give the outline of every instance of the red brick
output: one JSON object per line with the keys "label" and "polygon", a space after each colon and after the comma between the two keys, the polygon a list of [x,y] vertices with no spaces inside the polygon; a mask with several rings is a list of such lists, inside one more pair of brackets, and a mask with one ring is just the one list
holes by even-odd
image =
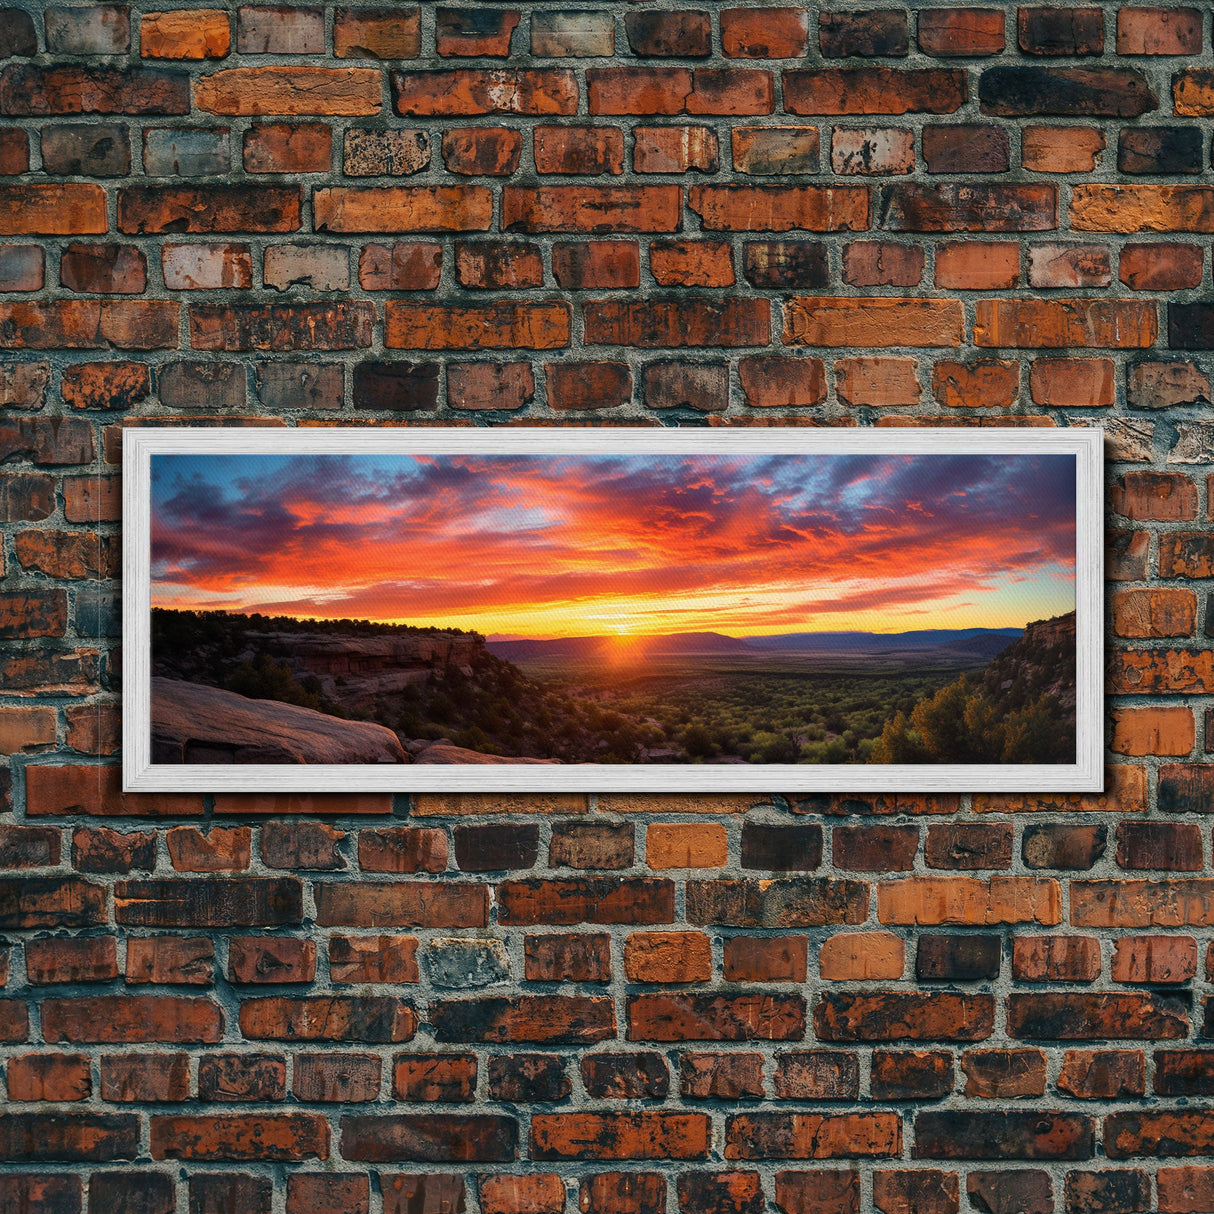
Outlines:
{"label": "red brick", "polygon": [[[342,1118],[341,1153],[345,1159],[377,1162],[408,1160],[434,1162],[511,1161],[517,1156],[518,1124],[512,1117],[485,1115],[477,1116],[427,1113],[415,1115],[347,1115]],[[458,1209],[462,1201],[462,1190],[447,1184],[432,1189],[429,1177],[424,1190],[434,1191],[436,1201],[453,1201],[452,1209]],[[410,1207],[402,1204],[395,1206],[396,1214],[404,1214]]]}
{"label": "red brick", "polygon": [[886,175],[911,173],[914,168],[914,137],[912,131],[895,128],[852,128],[836,127],[832,136],[831,151],[831,168],[838,175]]}
{"label": "red brick", "polygon": [[388,984],[413,983],[420,979],[416,958],[417,940],[413,937],[394,935],[370,936],[355,937],[333,936],[329,942],[329,960],[331,981],[335,984],[356,984],[365,983]]}
{"label": "red brick", "polygon": [[755,69],[724,69],[669,67],[614,67],[587,69],[588,107],[591,115],[703,115],[742,116],[771,114],[774,109],[774,83],[772,72]]}
{"label": "red brick", "polygon": [[957,1174],[922,1168],[911,1170],[876,1170],[873,1175],[873,1194],[874,1208],[884,1214],[956,1214],[960,1207],[960,1188]]}
{"label": "red brick", "polygon": [[1173,473],[1135,472],[1125,474],[1112,486],[1111,499],[1114,512],[1135,521],[1190,521],[1196,519],[1198,506],[1196,486],[1188,476]]}
{"label": "red brick", "polygon": [[25,947],[27,978],[32,985],[105,982],[117,977],[116,940],[112,937],[29,940]]}
{"label": "red brick", "polygon": [[357,1054],[343,1051],[331,1054],[317,1053],[297,1054],[294,1059],[292,1093],[299,1100],[309,1102],[338,1103],[356,1103],[374,1100],[379,1094],[381,1074],[381,1059],[375,1054]]}
{"label": "red brick", "polygon": [[[483,69],[462,69],[442,71],[392,72],[391,79],[394,106],[397,114],[416,117],[469,116],[496,113],[540,116],[575,114],[578,102],[578,85],[574,72],[563,69]],[[379,89],[379,75],[375,73],[377,94]]]}
{"label": "red brick", "polygon": [[1192,979],[1197,971],[1197,943],[1192,937],[1139,936],[1119,938],[1115,943],[1110,975],[1114,982],[1157,985],[1183,983]]}
{"label": "red brick", "polygon": [[598,933],[548,933],[540,935],[526,935],[525,940],[525,977],[529,981],[607,982],[611,976],[611,959],[610,936]]}
{"label": "red brick", "polygon": [[396,186],[359,188],[334,187],[315,190],[313,197],[314,224],[317,230],[338,233],[425,232],[458,232],[487,230],[492,219],[492,196],[487,188],[480,186]]}
{"label": "red brick", "polygon": [[0,133],[0,175],[15,175],[27,172],[29,168],[29,137],[25,131],[15,128],[10,128]]}
{"label": "red brick", "polygon": [[387,996],[334,995],[330,996],[296,997],[276,996],[243,1000],[238,1017],[241,1031],[246,1038],[260,1040],[398,1042],[410,1040],[416,1031],[418,1018],[411,1005],[403,1000]]}
{"label": "red brick", "polygon": [[223,58],[229,53],[231,38],[229,13],[219,9],[183,9],[142,14],[140,25],[140,53],[142,57],[176,60],[198,60]]}
{"label": "red brick", "polygon": [[109,346],[119,349],[141,350],[177,347],[179,305],[162,301],[89,299],[0,304],[0,347],[43,349],[100,349]]}
{"label": "red brick", "polygon": [[842,403],[853,406],[896,407],[918,404],[921,397],[922,388],[917,376],[917,365],[914,359],[904,358],[868,357],[864,358],[843,358],[836,361],[837,391]]}
{"label": "red brick", "polygon": [[936,69],[916,70],[879,67],[803,70],[788,70],[783,73],[785,110],[797,114],[904,114],[910,112],[951,113],[961,107],[967,99],[967,80],[965,71]]}
{"label": "red brick", "polygon": [[456,243],[456,276],[461,286],[471,289],[513,290],[537,287],[543,284],[543,263],[539,248],[531,243],[513,241],[479,241]]}
{"label": "red brick", "polygon": [[637,173],[683,173],[691,171],[710,173],[716,171],[718,166],[718,138],[710,128],[698,126],[666,126],[656,127],[638,126],[633,129],[633,167]]}
{"label": "red brick", "polygon": [[675,186],[626,186],[546,185],[536,188],[506,186],[502,194],[502,229],[508,231],[573,233],[674,232],[681,226],[681,190]]}
{"label": "red brick", "polygon": [[650,246],[650,260],[651,270],[659,286],[689,287],[723,287],[732,285],[735,280],[731,248],[723,242],[686,240],[682,241],[655,241]]}
{"label": "red brick", "polygon": [[558,127],[536,126],[534,133],[534,155],[536,171],[543,174],[583,175],[620,174],[623,170],[624,140],[622,130],[610,127]]}
{"label": "red brick", "polygon": [[195,350],[237,351],[263,350],[277,352],[302,349],[326,351],[365,348],[371,345],[376,312],[374,304],[363,300],[351,302],[229,305],[189,304],[190,341]]}
{"label": "red brick", "polygon": [[701,932],[635,932],[628,937],[624,952],[625,973],[632,982],[669,984],[708,981],[712,974],[712,952],[710,939]]}
{"label": "red brick", "polygon": [[626,364],[610,362],[573,362],[547,365],[546,372],[548,403],[552,409],[579,411],[626,406],[631,400],[633,385],[631,370]]}
{"label": "red brick", "polygon": [[419,1102],[467,1102],[475,1099],[477,1079],[477,1059],[473,1054],[428,1054],[415,1056],[397,1056],[394,1061],[392,1094],[396,1099]]}
{"label": "red brick", "polygon": [[754,993],[716,995],[705,992],[671,992],[631,996],[628,1002],[629,1041],[697,1041],[801,1040],[805,1031],[805,1006],[802,996],[790,994]]}
{"label": "red brick", "polygon": [[841,347],[872,346],[948,347],[960,345],[964,338],[964,322],[960,302],[955,300],[911,299],[870,296],[863,298],[827,297],[792,297],[785,306],[784,344]]}
{"label": "red brick", "polygon": [[1119,276],[1121,281],[1133,290],[1173,291],[1195,287],[1200,284],[1203,270],[1203,251],[1200,246],[1188,244],[1153,244],[1128,244],[1122,247],[1119,262]]}
{"label": "red brick", "polygon": [[1201,54],[1203,39],[1201,10],[1189,7],[1176,8],[1147,6],[1135,7],[1125,6],[1118,10],[1116,49],[1118,55],[1156,55],[1189,56]]}
{"label": "red brick", "polygon": [[165,836],[172,864],[177,871],[204,872],[238,871],[249,868],[251,857],[251,830],[247,827],[224,828],[215,827],[205,834],[195,827],[183,826],[170,829]]}
{"label": "red brick", "polygon": [[623,1159],[702,1159],[708,1156],[710,1141],[709,1119],[704,1113],[637,1112],[535,1114],[532,1119],[531,1156],[536,1160]]}
{"label": "red brick", "polygon": [[629,46],[635,55],[645,57],[707,57],[711,52],[711,18],[709,13],[695,10],[676,10],[671,12],[654,12],[635,11],[627,13],[625,23]]}
{"label": "red brick", "polygon": [[728,57],[798,59],[806,53],[808,41],[808,13],[804,8],[786,7],[767,7],[762,9],[748,8],[722,9],[720,15],[722,47]]}
{"label": "red brick", "polygon": [[316,945],[314,941],[283,937],[252,937],[234,936],[229,941],[228,979],[237,984],[257,984],[306,983],[314,979],[316,964]]}
{"label": "red brick", "polygon": [[1162,707],[1158,708],[1122,708],[1113,710],[1113,736],[1110,748],[1116,753],[1134,756],[1156,754],[1174,756],[1186,756],[1190,754],[1195,742],[1195,728],[1192,710],[1186,707]]}
{"label": "red brick", "polygon": [[0,245],[0,290],[7,292],[41,291],[45,281],[44,255],[40,248],[30,245]]}
{"label": "red brick", "polygon": [[966,290],[1010,289],[1019,283],[1019,247],[1010,242],[968,242],[963,243],[946,243],[937,247],[936,256],[935,281],[937,287]]}
{"label": "red brick", "polygon": [[1137,639],[1192,636],[1196,626],[1197,599],[1193,591],[1179,588],[1167,589],[1145,589],[1118,591],[1112,597],[1114,628],[1115,635]]}
{"label": "red brick", "polygon": [[1043,358],[1032,361],[1030,369],[1030,392],[1035,403],[1049,407],[1100,407],[1115,404],[1114,364],[1108,359]]}
{"label": "red brick", "polygon": [[862,186],[792,186],[692,185],[689,191],[689,208],[700,217],[705,231],[814,231],[863,230],[869,227],[869,198],[867,188]]}
{"label": "red brick", "polygon": [[938,403],[948,408],[1007,408],[1016,403],[1019,396],[1019,363],[996,360],[981,360],[969,363],[943,361],[936,363],[933,369],[933,393]]}
{"label": "red brick", "polygon": [[340,8],[335,11],[333,31],[333,54],[340,58],[376,58],[384,60],[397,60],[417,58],[420,50],[420,13],[416,7],[405,7],[398,10],[386,9],[358,9]]}
{"label": "red brick", "polygon": [[213,979],[213,943],[207,938],[184,939],[176,936],[128,938],[125,978],[128,984],[149,983],[179,985],[210,985]]}
{"label": "red brick", "polygon": [[1159,332],[1155,304],[1144,301],[1084,299],[1060,300],[997,299],[977,301],[973,340],[979,347],[996,346],[1031,348],[1070,346],[1087,346],[1117,348],[1132,348],[1152,346]]}
{"label": "red brick", "polygon": [[43,1036],[48,1043],[61,1041],[115,1043],[177,1042],[188,1043],[213,1043],[222,1039],[223,1015],[218,1006],[207,998],[179,996],[138,996],[127,993],[122,995],[48,999],[42,1003]]}
{"label": "red brick", "polygon": [[639,246],[636,241],[610,241],[563,242],[554,245],[552,251],[552,266],[557,285],[570,290],[592,289],[633,288],[639,286]]}
{"label": "red brick", "polygon": [[517,170],[520,161],[522,146],[521,132],[498,128],[476,128],[463,127],[443,132],[442,151],[447,170],[462,175],[487,176],[508,176]]}
{"label": "red brick", "polygon": [[844,247],[844,279],[849,285],[861,287],[880,286],[914,287],[921,283],[925,258],[923,248],[878,241],[851,242]]}
{"label": "red brick", "polygon": [[65,248],[60,265],[60,283],[69,290],[86,293],[141,294],[147,286],[146,258],[135,246],[114,244],[96,245],[70,244]]}
{"label": "red brick", "polygon": [[10,1058],[7,1065],[6,1076],[9,1100],[16,1102],[60,1101],[66,1102],[88,1099],[92,1091],[90,1059],[83,1055],[39,1054],[25,1054]]}
{"label": "red brick", "polygon": [[752,407],[780,407],[803,408],[821,404],[826,398],[826,387],[824,367],[820,359],[807,358],[801,359],[766,357],[747,357],[739,362],[739,376],[746,403]]}
{"label": "red brick", "polygon": [[565,1207],[565,1180],[556,1174],[541,1173],[527,1176],[481,1176],[479,1186],[479,1198],[482,1214],[561,1214]]}
{"label": "red brick", "polygon": [[959,8],[921,11],[918,15],[918,45],[924,53],[937,57],[978,57],[999,54],[1005,47],[1003,10],[991,8]]}
{"label": "red brick", "polygon": [[286,1214],[368,1214],[370,1207],[370,1185],[368,1175],[301,1173],[295,1172],[288,1177]]}
{"label": "red brick", "polygon": [[114,67],[65,64],[40,67],[24,64],[13,64],[0,73],[0,113],[12,116],[35,116],[85,114],[184,115],[190,110],[189,79],[184,72],[136,67],[124,71]]}
{"label": "red brick", "polygon": [[604,344],[646,348],[724,346],[737,347],[767,345],[770,341],[770,305],[766,299],[733,297],[722,300],[685,297],[673,299],[647,299],[636,302],[610,300],[590,301],[583,304],[584,340],[587,344]]}
{"label": "red brick", "polygon": [[568,345],[570,337],[570,307],[562,301],[516,303],[502,302],[480,305],[436,305],[391,300],[385,306],[385,345],[390,348],[475,350],[484,349],[553,349]]}
{"label": "red brick", "polygon": [[1083,936],[1019,936],[1013,942],[1013,974],[1019,982],[1090,982],[1099,976],[1101,965],[1099,944],[1094,938]]}
{"label": "red brick", "polygon": [[254,124],[244,133],[242,143],[244,168],[251,173],[327,173],[332,167],[332,131],[328,125],[320,123],[272,124]]}
{"label": "red brick", "polygon": [[378,113],[381,108],[382,79],[379,71],[362,68],[329,68],[293,65],[287,66],[233,68],[212,73],[194,81],[194,103],[197,109],[213,114],[229,116],[298,115],[364,116]]}
{"label": "red brick", "polygon": [[119,191],[118,212],[118,231],[131,234],[194,233],[209,235],[234,232],[292,232],[301,227],[301,193],[298,187],[260,185],[254,188],[234,185],[167,186],[127,187]]}
{"label": "red brick", "polygon": [[824,1114],[813,1112],[779,1112],[745,1113],[726,1116],[725,1159],[811,1159],[896,1157],[902,1153],[902,1121],[897,1114],[884,1111],[865,1113]]}
{"label": "red brick", "polygon": [[328,1158],[330,1137],[328,1123],[321,1115],[301,1113],[243,1113],[191,1116],[151,1116],[151,1153],[153,1159],[176,1159],[206,1161],[298,1161],[310,1158]]}

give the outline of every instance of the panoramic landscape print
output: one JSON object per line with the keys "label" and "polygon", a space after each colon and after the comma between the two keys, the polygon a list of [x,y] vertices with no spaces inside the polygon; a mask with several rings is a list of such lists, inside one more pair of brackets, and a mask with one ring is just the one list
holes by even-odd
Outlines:
{"label": "panoramic landscape print", "polygon": [[154,454],[151,463],[151,759],[158,764],[1055,764],[1075,762],[1076,457],[1071,454],[742,454]]}

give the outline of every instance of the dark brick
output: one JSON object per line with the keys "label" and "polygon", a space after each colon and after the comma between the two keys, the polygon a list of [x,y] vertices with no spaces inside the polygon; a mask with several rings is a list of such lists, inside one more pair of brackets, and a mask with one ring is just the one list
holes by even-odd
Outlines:
{"label": "dark brick", "polygon": [[665,1099],[669,1090],[669,1073],[663,1055],[653,1052],[632,1053],[596,1053],[583,1057],[581,1064],[582,1081],[591,1099]]}
{"label": "dark brick", "polygon": [[44,126],[40,133],[40,141],[44,171],[50,174],[68,176],[125,177],[130,173],[132,160],[128,125],[121,123],[104,123],[86,124],[64,123]]}
{"label": "dark brick", "polygon": [[807,241],[771,240],[767,241],[746,241],[743,247],[743,272],[748,282],[758,288],[799,288],[816,289],[826,287],[830,281],[826,246],[818,242]]}
{"label": "dark brick", "polygon": [[919,935],[916,958],[916,975],[920,980],[935,981],[966,982],[996,979],[1000,971],[1002,956],[1002,939],[998,936],[947,934]]}
{"label": "dark brick", "polygon": [[1034,869],[1062,869],[1083,870],[1090,869],[1104,854],[1107,838],[1106,825],[1076,826],[1049,824],[1029,824],[1025,829],[1022,838],[1022,857],[1027,868]]}
{"label": "dark brick", "polygon": [[984,69],[979,81],[980,110],[984,114],[999,116],[1054,116],[1135,118],[1158,108],[1158,101],[1145,77],[1133,68],[1061,68],[1001,66]]}
{"label": "dark brick", "polygon": [[549,853],[549,865],[554,868],[567,867],[584,870],[603,869],[618,869],[631,867],[634,860],[634,827],[628,823],[594,823],[558,822],[553,825]]}
{"label": "dark brick", "polygon": [[949,823],[929,826],[926,837],[925,858],[930,868],[970,870],[1010,869],[1012,857],[1012,828],[1010,824],[979,824]]}
{"label": "dark brick", "polygon": [[912,869],[919,842],[919,829],[914,826],[870,826],[852,827],[836,826],[832,833],[832,850],[834,866],[841,869],[870,872],[905,871]]}
{"label": "dark brick", "polygon": [[1200,872],[1203,867],[1202,831],[1198,825],[1186,823],[1121,821],[1116,827],[1116,862],[1121,868],[1189,872]]}
{"label": "dark brick", "polygon": [[488,1060],[489,1099],[517,1102],[543,1102],[561,1100],[569,1096],[573,1086],[565,1070],[564,1060],[556,1056],[537,1054],[494,1055]]}
{"label": "dark brick", "polygon": [[1026,1170],[970,1172],[967,1177],[967,1192],[971,1205],[981,1214],[1054,1214],[1055,1206],[1051,1180],[1046,1171]]}
{"label": "dark brick", "polygon": [[1203,137],[1199,127],[1129,127],[1121,130],[1118,145],[1118,172],[1135,175],[1191,175],[1201,173],[1203,166]]}
{"label": "dark brick", "polygon": [[354,366],[353,398],[355,409],[400,411],[431,410],[436,407],[438,398],[440,367],[439,363],[417,363],[396,360],[388,362],[372,361],[359,363]]}
{"label": "dark brick", "polygon": [[892,1051],[874,1050],[871,1062],[870,1089],[873,1099],[885,1101],[934,1100],[952,1093],[954,1081],[952,1054],[942,1051]]}
{"label": "dark brick", "polygon": [[982,1159],[1079,1160],[1091,1158],[1094,1152],[1094,1134],[1092,1118],[1079,1114],[1047,1111],[1009,1112],[960,1110],[917,1113],[914,1120],[915,1140],[912,1154],[915,1159],[932,1158],[959,1160]]}
{"label": "dark brick", "polygon": [[742,831],[742,868],[772,871],[811,871],[819,867],[822,861],[823,843],[823,829],[816,824],[784,826],[745,822]]}
{"label": "dark brick", "polygon": [[510,1162],[518,1156],[518,1124],[513,1118],[493,1115],[474,1116],[428,1113],[413,1115],[346,1115],[341,1118],[341,1155],[346,1160],[376,1162],[405,1161],[430,1162]]}
{"label": "dark brick", "polygon": [[1021,7],[1018,16],[1018,44],[1025,53],[1046,56],[1071,56],[1100,55],[1103,49],[1103,11],[1099,8],[1045,7]]}
{"label": "dark brick", "polygon": [[272,1181],[267,1177],[254,1177],[245,1175],[216,1173],[204,1173],[191,1176],[189,1180],[189,1214],[270,1214],[273,1190]]}
{"label": "dark brick", "polygon": [[646,12],[630,11],[625,14],[625,28],[630,49],[640,57],[678,57],[701,58],[711,55],[711,19],[709,13],[700,11],[664,11]]}
{"label": "dark brick", "polygon": [[822,55],[827,58],[860,57],[905,57],[909,50],[909,31],[906,11],[899,9],[834,13],[824,11],[819,14],[819,44]]}
{"label": "dark brick", "polygon": [[481,826],[456,826],[453,832],[454,847],[457,867],[465,871],[506,871],[533,867],[538,856],[539,840],[539,827],[533,824],[513,825],[494,825]]}

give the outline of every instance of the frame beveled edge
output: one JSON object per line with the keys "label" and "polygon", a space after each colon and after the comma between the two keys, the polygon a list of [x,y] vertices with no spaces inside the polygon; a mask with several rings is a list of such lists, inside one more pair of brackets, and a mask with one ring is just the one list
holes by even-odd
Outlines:
{"label": "frame beveled edge", "polygon": [[[820,792],[1100,792],[1104,776],[1103,649],[1103,432],[1099,427],[1033,428],[786,428],[758,430],[525,428],[507,429],[317,427],[313,429],[156,427],[127,429],[123,435],[123,790],[131,792],[663,792],[674,791],[779,793]],[[827,454],[1074,454],[1076,458],[1076,558],[1077,664],[1076,763],[1053,765],[626,765],[604,764],[467,766],[455,765],[155,765],[151,763],[150,698],[150,467],[153,454],[370,453],[497,454],[524,451],[537,454],[625,453],[636,454]]]}

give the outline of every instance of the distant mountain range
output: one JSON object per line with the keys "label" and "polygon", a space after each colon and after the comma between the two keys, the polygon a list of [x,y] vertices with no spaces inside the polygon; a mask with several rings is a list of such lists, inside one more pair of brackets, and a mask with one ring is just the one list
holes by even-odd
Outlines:
{"label": "distant mountain range", "polygon": [[703,632],[645,636],[600,635],[568,638],[488,640],[485,648],[499,658],[514,662],[551,658],[592,659],[627,642],[632,653],[656,656],[761,656],[768,653],[861,654],[887,654],[911,651],[952,650],[969,656],[994,657],[1021,635],[1021,629],[930,629],[891,634],[856,631],[797,633],[737,638],[714,632]]}

